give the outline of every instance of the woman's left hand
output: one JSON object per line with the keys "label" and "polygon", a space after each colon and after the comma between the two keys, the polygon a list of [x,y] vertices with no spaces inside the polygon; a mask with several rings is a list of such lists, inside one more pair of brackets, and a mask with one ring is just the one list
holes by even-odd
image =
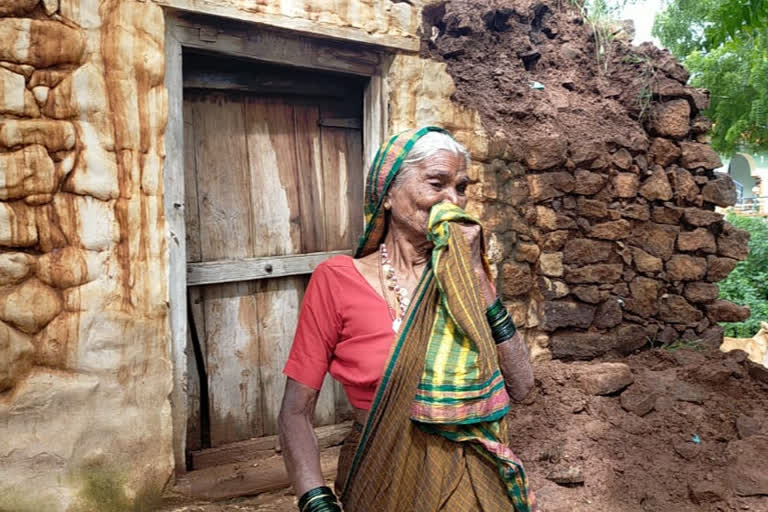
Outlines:
{"label": "woman's left hand", "polygon": [[457,224],[461,231],[470,249],[471,260],[470,264],[476,275],[479,281],[480,290],[487,305],[489,305],[495,300],[496,296],[495,288],[492,284],[490,278],[487,273],[483,258],[484,259],[482,239],[482,227],[477,224]]}

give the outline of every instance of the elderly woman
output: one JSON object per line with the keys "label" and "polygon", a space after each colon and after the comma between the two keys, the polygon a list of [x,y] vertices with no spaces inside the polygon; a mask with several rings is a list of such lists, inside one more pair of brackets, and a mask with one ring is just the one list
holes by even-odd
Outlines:
{"label": "elderly woman", "polygon": [[534,382],[527,350],[490,282],[480,224],[461,209],[466,205],[468,152],[443,129],[428,127],[395,135],[381,147],[370,170],[365,191],[366,228],[354,258],[337,256],[317,266],[306,291],[293,344],[284,372],[288,376],[280,418],[281,442],[301,512],[340,511],[337,496],[324,484],[311,420],[318,394],[326,372],[341,382],[355,411],[356,423],[341,452],[335,489],[346,512],[529,511],[537,509],[522,466],[507,445],[507,433],[502,419],[509,409],[509,398],[524,399]]}

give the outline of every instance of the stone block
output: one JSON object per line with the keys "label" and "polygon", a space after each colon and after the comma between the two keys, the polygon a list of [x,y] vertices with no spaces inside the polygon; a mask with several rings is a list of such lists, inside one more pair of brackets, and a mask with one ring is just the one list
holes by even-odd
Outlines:
{"label": "stone block", "polygon": [[631,247],[635,267],[639,272],[650,273],[659,272],[663,270],[663,261],[659,258],[656,257],[637,247]]}
{"label": "stone block", "polygon": [[573,190],[574,178],[569,172],[550,172],[538,174],[530,174],[526,176],[530,193],[530,197],[535,201],[541,201],[561,196]]}
{"label": "stone block", "polygon": [[567,241],[570,233],[566,230],[559,230],[547,233],[541,237],[541,249],[545,251],[559,251]]}
{"label": "stone block", "polygon": [[[73,170],[64,184],[62,190],[85,196],[91,196],[104,201],[119,197],[118,168],[115,154],[104,149],[100,143],[99,135],[91,124],[81,123],[80,128],[82,135],[82,148]],[[150,192],[142,188],[146,194]]]}
{"label": "stone block", "polygon": [[575,179],[574,184],[573,193],[581,195],[593,195],[599,192],[605,186],[606,180],[600,174],[580,169],[575,171],[574,176]]}
{"label": "stone block", "polygon": [[610,298],[600,304],[596,310],[593,325],[599,329],[604,329],[611,328],[621,323],[623,313],[620,305],[617,299],[613,298]]}
{"label": "stone block", "polygon": [[540,251],[539,247],[535,243],[529,242],[520,242],[517,247],[515,255],[515,259],[518,261],[523,261],[531,263],[535,263],[539,257]]}
{"label": "stone block", "polygon": [[546,331],[553,331],[565,327],[573,327],[586,328],[591,325],[594,317],[596,308],[594,306],[573,301],[545,301],[539,307],[539,328]]}
{"label": "stone block", "polygon": [[49,153],[72,149],[76,142],[76,134],[72,123],[66,121],[44,120],[8,120],[0,124],[0,147],[11,149],[17,146],[37,144],[45,147]]}
{"label": "stone block", "polygon": [[708,210],[697,208],[685,208],[683,215],[683,219],[691,225],[705,227],[717,223],[723,220],[723,214]]}
{"label": "stone block", "polygon": [[44,147],[38,144],[32,144],[18,150],[0,154],[0,199],[5,200],[21,199],[27,196],[39,194],[52,194],[56,189],[58,184],[54,164]]}
{"label": "stone block", "polygon": [[36,267],[36,261],[35,257],[29,254],[21,252],[5,252],[0,254],[0,286],[8,286],[19,282],[35,271]]}
{"label": "stone block", "polygon": [[698,228],[692,231],[682,232],[678,234],[677,245],[679,250],[688,252],[699,250],[706,253],[715,253],[717,249],[714,236],[711,232],[704,228]]}
{"label": "stone block", "polygon": [[706,274],[707,268],[707,263],[705,258],[676,254],[669,259],[666,264],[666,268],[669,279],[676,281],[695,281],[703,279]]}
{"label": "stone block", "polygon": [[18,286],[0,291],[0,319],[27,334],[34,334],[38,332],[63,310],[63,303],[59,294],[54,290],[37,279],[28,279]]}
{"label": "stone block", "polygon": [[5,18],[0,20],[0,60],[8,61],[19,64],[25,64],[40,68],[46,68],[58,65],[79,64],[83,59],[85,48],[85,38],[82,32],[57,21],[41,20],[36,20],[25,18]]}
{"label": "stone block", "polygon": [[608,215],[607,204],[606,202],[597,200],[587,199],[582,196],[579,196],[577,202],[577,210],[579,215],[581,216],[593,218],[602,218]]}
{"label": "stone block", "polygon": [[50,90],[42,112],[47,116],[55,119],[86,118],[95,114],[108,111],[106,86],[103,74],[94,63],[86,63],[64,78],[57,86]]}
{"label": "stone block", "polygon": [[749,318],[750,314],[750,308],[746,306],[740,306],[729,301],[725,300],[718,300],[706,305],[707,316],[711,322],[741,322]]}
{"label": "stone block", "polygon": [[[26,89],[25,77],[21,74],[18,74],[4,68],[0,67],[0,114],[12,115],[24,117],[37,117],[41,114],[39,108],[32,93]],[[0,10],[2,6],[0,3]]]}
{"label": "stone block", "polygon": [[567,138],[557,135],[553,136],[541,136],[528,141],[525,159],[526,165],[533,170],[543,170],[559,166],[565,162],[567,150]]}
{"label": "stone block", "polygon": [[507,262],[502,267],[502,293],[504,297],[513,297],[525,294],[529,292],[533,284],[533,276],[531,272],[530,265],[526,263],[514,262]]}
{"label": "stone block", "polygon": [[728,223],[724,223],[722,232],[717,240],[717,252],[719,256],[731,258],[738,260],[746,260],[749,255],[749,245],[750,233],[735,227]]}
{"label": "stone block", "polygon": [[719,293],[718,287],[716,284],[705,282],[690,282],[685,285],[683,294],[688,301],[695,303],[706,303],[714,301],[718,297]]}
{"label": "stone block", "polygon": [[656,165],[651,176],[644,181],[639,190],[639,194],[650,201],[655,200],[661,200],[665,201],[671,199],[673,196],[673,192],[665,171],[663,167]]}
{"label": "stone block", "polygon": [[713,170],[723,166],[718,154],[714,151],[710,145],[693,142],[681,142],[680,145],[682,154],[681,159],[681,165],[687,169],[693,170],[699,168],[703,168],[707,170]]}
{"label": "stone block", "polygon": [[657,134],[664,137],[683,138],[687,136],[690,130],[690,121],[691,109],[687,100],[681,99],[677,99],[655,105],[651,114],[650,128]]}
{"label": "stone block", "polygon": [[596,304],[605,300],[608,296],[609,292],[604,290],[600,290],[598,286],[592,285],[580,285],[572,288],[573,295],[585,302]]}
{"label": "stone block", "polygon": [[14,202],[12,203],[0,203],[0,246],[11,247],[30,247],[35,245],[38,241],[38,234],[34,209],[20,202]]}
{"label": "stone block", "polygon": [[641,248],[647,252],[666,261],[671,257],[675,250],[675,243],[679,227],[675,226],[650,222],[644,223],[636,223],[633,228],[631,236],[628,241],[630,245]]}
{"label": "stone block", "polygon": [[699,187],[694,178],[689,171],[675,166],[670,173],[676,197],[679,205],[681,200],[693,204],[698,202],[698,197],[700,192]]}
{"label": "stone block", "polygon": [[565,282],[558,280],[549,278],[542,276],[538,276],[536,280],[537,288],[540,295],[546,300],[552,300],[561,298],[567,296],[570,290]]}
{"label": "stone block", "polygon": [[21,17],[34,9],[40,1],[38,0],[4,0],[0,5],[0,16],[7,17]]}
{"label": "stone block", "polygon": [[629,237],[631,232],[632,226],[629,221],[622,219],[621,220],[611,221],[598,224],[591,227],[589,234],[592,237],[605,240],[619,240]]}
{"label": "stone block", "polygon": [[702,195],[703,199],[718,206],[725,207],[731,206],[735,204],[738,198],[738,194],[734,182],[730,176],[723,176],[707,183],[702,189]]}
{"label": "stone block", "polygon": [[553,277],[562,277],[564,272],[563,263],[563,252],[557,252],[555,253],[542,253],[539,258],[539,268],[541,273],[546,276]]}
{"label": "stone block", "polygon": [[584,332],[567,330],[554,333],[550,339],[550,348],[553,358],[558,359],[592,359],[599,356],[612,349],[615,344],[615,339],[611,334],[607,334],[596,332]]}
{"label": "stone block", "polygon": [[566,242],[563,254],[563,262],[569,265],[582,265],[604,261],[610,257],[614,249],[614,243],[606,241],[588,239],[586,238],[575,238]]}
{"label": "stone block", "polygon": [[730,258],[717,257],[710,254],[707,258],[707,262],[708,268],[706,276],[707,280],[713,282],[717,282],[725,279],[738,263],[738,260]]}
{"label": "stone block", "polygon": [[611,264],[599,263],[575,268],[569,268],[566,272],[566,282],[582,284],[583,283],[598,283],[600,284],[616,282],[621,278],[623,269],[621,264]]}
{"label": "stone block", "polygon": [[635,382],[626,390],[620,395],[620,404],[623,409],[636,415],[642,417],[648,414],[654,409],[658,394],[654,391],[645,386],[641,386],[639,382]]}
{"label": "stone block", "polygon": [[628,204],[621,209],[621,216],[635,220],[638,220],[644,222],[650,220],[650,210],[648,204]]}
{"label": "stone block", "polygon": [[544,206],[536,206],[536,225],[543,229],[551,231],[567,229],[575,229],[577,226],[574,220],[567,216],[558,213],[554,210]]}
{"label": "stone block", "polygon": [[635,277],[629,284],[631,295],[625,300],[625,309],[640,316],[645,318],[650,317],[656,314],[658,310],[658,296],[661,285],[658,281],[644,277]]}
{"label": "stone block", "polygon": [[30,337],[4,323],[0,322],[0,354],[4,355],[0,359],[0,392],[6,391],[14,386],[16,382],[26,374],[32,366],[34,358],[34,346],[31,341]]}
{"label": "stone block", "polygon": [[597,363],[584,366],[579,368],[579,382],[585,393],[592,395],[608,395],[619,392],[634,382],[634,378],[628,365],[621,363]]}
{"label": "stone block", "polygon": [[633,161],[632,155],[625,148],[621,148],[613,154],[612,160],[614,165],[618,168],[624,170],[628,170],[631,168]]}
{"label": "stone block", "polygon": [[687,301],[682,296],[670,294],[664,294],[661,299],[659,318],[666,322],[677,324],[691,325],[700,321],[703,317],[703,313],[698,309]]}
{"label": "stone block", "polygon": [[656,164],[665,167],[677,161],[677,160],[681,155],[681,151],[678,145],[674,142],[670,140],[662,138],[655,138],[652,142],[649,151],[649,158]]}
{"label": "stone block", "polygon": [[622,172],[613,177],[613,182],[616,195],[620,198],[631,198],[637,195],[639,183],[639,179],[637,175],[633,173]]}
{"label": "stone block", "polygon": [[67,247],[41,255],[37,262],[37,277],[46,284],[61,289],[82,285],[96,279],[103,274],[108,254],[103,252],[88,251],[73,247]]}

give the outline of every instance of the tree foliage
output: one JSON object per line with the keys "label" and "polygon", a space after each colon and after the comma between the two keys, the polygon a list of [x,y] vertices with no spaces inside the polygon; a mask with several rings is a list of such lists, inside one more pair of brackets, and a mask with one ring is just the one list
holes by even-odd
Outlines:
{"label": "tree foliage", "polygon": [[692,85],[709,89],[711,93],[711,105],[706,113],[713,121],[712,139],[715,149],[727,155],[742,150],[757,152],[768,149],[768,47],[768,0],[671,0],[656,18],[652,32],[674,55],[681,59],[690,72]]}
{"label": "tree foliage", "polygon": [[720,297],[738,304],[750,306],[752,316],[743,322],[725,324],[725,335],[732,337],[750,337],[755,335],[760,328],[760,321],[768,321],[768,220],[760,217],[751,217],[734,214],[729,214],[726,220],[735,226],[750,232],[749,255],[745,261],[740,262],[724,281],[720,282]]}

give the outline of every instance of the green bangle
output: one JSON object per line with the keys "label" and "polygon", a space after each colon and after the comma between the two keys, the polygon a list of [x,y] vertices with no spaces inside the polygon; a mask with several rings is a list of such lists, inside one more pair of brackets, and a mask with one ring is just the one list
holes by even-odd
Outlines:
{"label": "green bangle", "polygon": [[321,486],[310,490],[302,495],[298,502],[298,507],[300,512],[340,512],[340,508],[337,501],[336,497],[331,489],[326,486]]}

